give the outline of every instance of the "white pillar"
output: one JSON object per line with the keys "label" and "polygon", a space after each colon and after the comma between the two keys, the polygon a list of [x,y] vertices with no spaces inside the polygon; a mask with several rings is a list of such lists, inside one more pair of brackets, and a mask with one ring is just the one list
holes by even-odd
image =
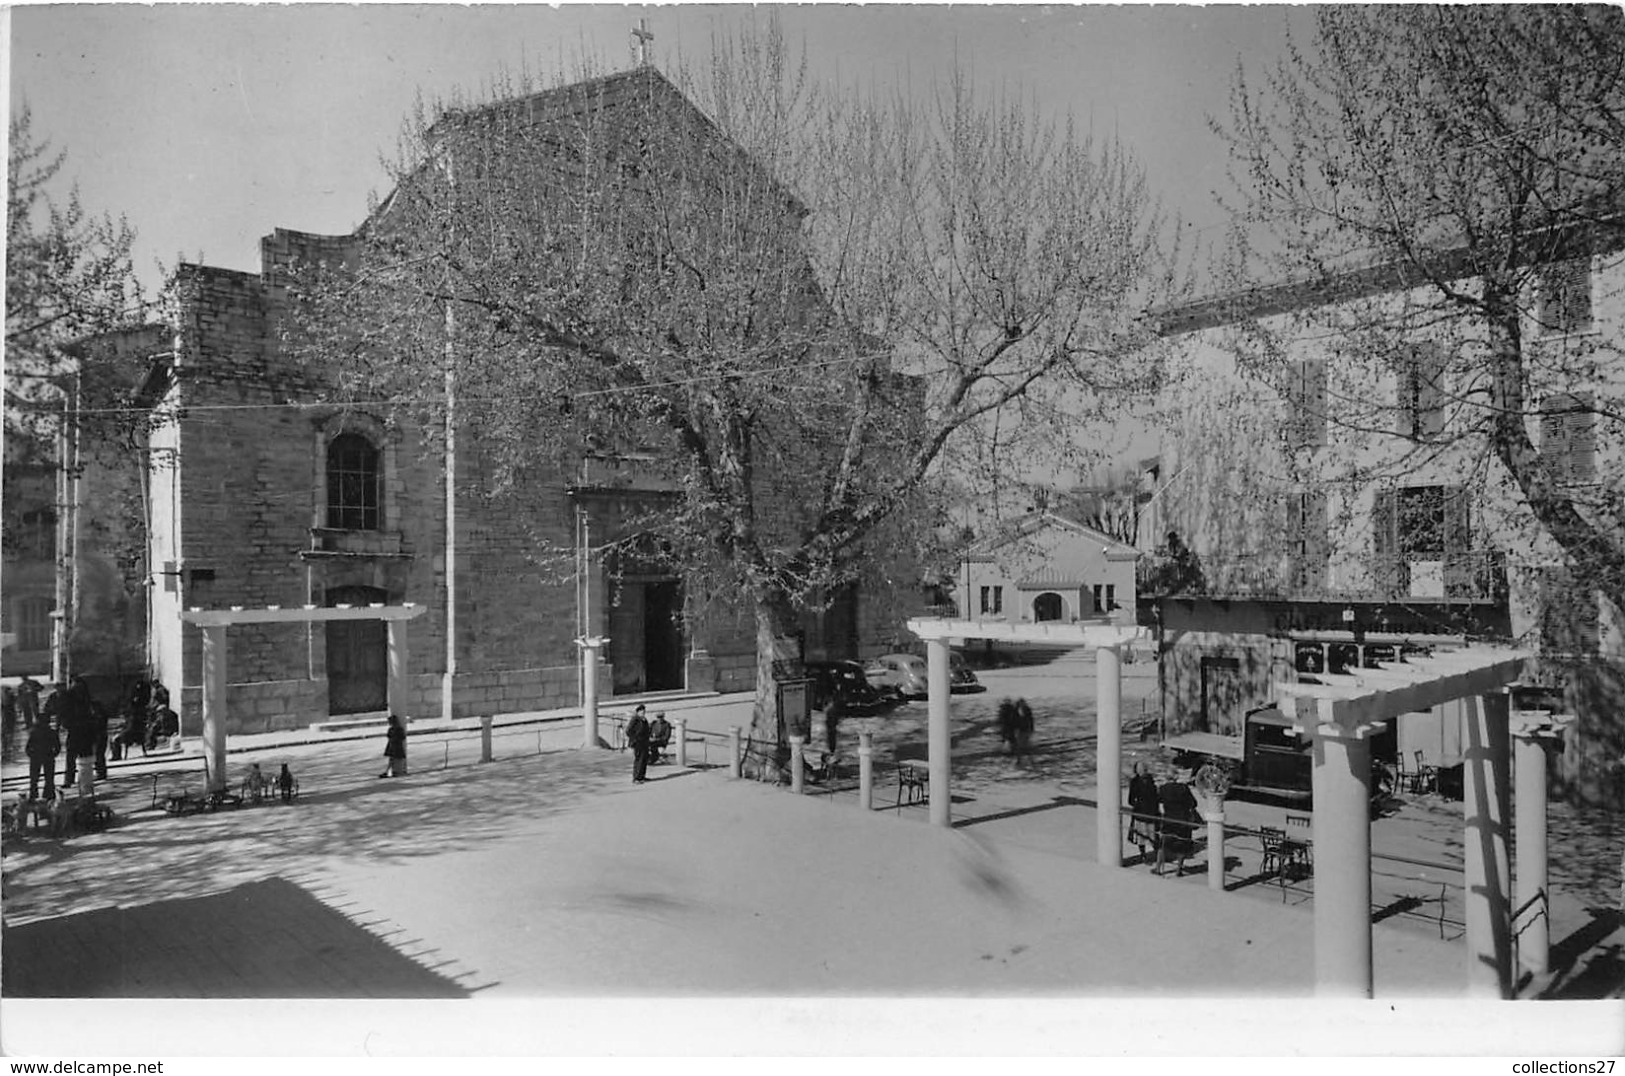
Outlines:
{"label": "white pillar", "polygon": [[1122,867],[1121,798],[1121,655],[1115,646],[1103,646],[1096,650],[1097,674],[1097,862],[1108,867]]}
{"label": "white pillar", "polygon": [[926,641],[928,672],[928,729],[929,819],[932,824],[945,827],[950,825],[951,738],[949,721],[950,705],[950,690],[948,645],[945,639],[935,638]]}
{"label": "white pillar", "polygon": [[1314,739],[1312,772],[1314,861],[1315,865],[1314,936],[1316,991],[1318,996],[1369,998],[1373,995],[1371,904],[1369,789],[1371,760],[1368,728],[1347,729],[1330,721],[1331,699],[1319,699],[1320,717],[1304,713],[1304,724]]}
{"label": "white pillar", "polygon": [[729,776],[736,779],[741,777],[741,728],[737,726],[729,726]]}
{"label": "white pillar", "polygon": [[673,723],[675,742],[675,761],[678,766],[687,766],[686,729],[686,719],[678,716]]}
{"label": "white pillar", "polygon": [[608,640],[602,637],[588,637],[574,640],[581,651],[582,661],[582,684],[584,729],[582,747],[595,749],[600,743],[598,728],[598,683],[599,651]]}
{"label": "white pillar", "polygon": [[1198,792],[1199,810],[1207,825],[1207,844],[1208,854],[1207,875],[1209,888],[1216,891],[1222,891],[1224,887],[1225,867],[1225,856],[1224,801],[1222,797],[1208,796]]}
{"label": "white pillar", "polygon": [[789,740],[790,748],[791,790],[798,795],[804,792],[804,780],[803,737],[796,735],[790,735]]}
{"label": "white pillar", "polygon": [[870,731],[861,731],[860,735],[859,754],[859,808],[866,811],[872,809],[873,775],[873,751]]}
{"label": "white pillar", "polygon": [[1552,715],[1543,711],[1522,711],[1513,713],[1510,729],[1514,746],[1514,813],[1516,861],[1514,900],[1526,925],[1517,938],[1518,963],[1534,975],[1544,975],[1549,969],[1550,932],[1549,927],[1550,897],[1548,885],[1547,743],[1556,739],[1558,725]]}
{"label": "white pillar", "polygon": [[225,771],[227,670],[227,627],[222,624],[206,624],[201,626],[202,638],[202,673],[203,747],[208,766],[208,790],[213,791],[226,789],[228,783]]}
{"label": "white pillar", "polygon": [[1465,830],[1464,837],[1465,910],[1469,996],[1502,999],[1511,997],[1510,920],[1510,896],[1507,842],[1508,745],[1507,701],[1506,695],[1483,695],[1464,698],[1463,723],[1464,773],[1463,797]]}
{"label": "white pillar", "polygon": [[388,709],[400,718],[405,726],[410,724],[411,710],[408,697],[408,668],[409,654],[407,634],[408,621],[401,619],[387,620],[388,670]]}

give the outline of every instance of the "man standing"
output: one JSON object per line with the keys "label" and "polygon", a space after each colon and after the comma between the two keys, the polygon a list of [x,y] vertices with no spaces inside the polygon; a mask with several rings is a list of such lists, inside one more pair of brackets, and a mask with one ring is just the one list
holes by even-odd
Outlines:
{"label": "man standing", "polygon": [[56,701],[56,717],[64,733],[66,758],[63,785],[68,788],[74,785],[81,761],[88,763],[93,769],[96,738],[95,720],[88,685],[79,677],[75,676],[64,690],[52,694],[52,701]]}
{"label": "man standing", "polygon": [[633,779],[634,783],[645,783],[650,739],[650,727],[645,715],[645,706],[640,704],[635,707],[633,714],[626,727],[626,738],[634,753],[634,766]]}
{"label": "man standing", "polygon": [[35,721],[29,729],[25,750],[29,760],[29,799],[39,800],[40,777],[44,777],[45,800],[55,799],[55,757],[61,750],[61,739],[49,719],[41,718]]}

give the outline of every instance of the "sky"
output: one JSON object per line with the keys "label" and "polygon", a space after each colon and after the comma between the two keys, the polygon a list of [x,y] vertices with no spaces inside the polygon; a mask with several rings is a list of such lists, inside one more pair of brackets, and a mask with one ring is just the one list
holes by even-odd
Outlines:
{"label": "sky", "polygon": [[[646,17],[656,65],[703,64],[712,34],[767,13],[747,5],[437,5],[23,4],[10,10],[10,111],[30,105],[35,131],[69,154],[63,178],[75,180],[88,210],[125,216],[137,232],[136,267],[150,290],[179,259],[257,272],[259,239],[277,227],[321,233],[348,233],[366,214],[369,193],[387,191],[386,157],[415,101],[479,90],[501,71],[531,70],[545,85],[580,69],[583,57],[601,71],[630,66],[630,29]],[[1223,145],[1208,131],[1207,115],[1224,112],[1238,59],[1255,72],[1279,56],[1287,29],[1307,40],[1310,12],[1289,6],[809,5],[776,7],[790,44],[804,46],[813,75],[841,87],[926,86],[958,60],[983,86],[1022,91],[1050,115],[1070,115],[1099,134],[1115,133],[1139,156],[1152,186],[1200,242],[1220,238],[1223,218],[1211,192],[1227,188]]]}

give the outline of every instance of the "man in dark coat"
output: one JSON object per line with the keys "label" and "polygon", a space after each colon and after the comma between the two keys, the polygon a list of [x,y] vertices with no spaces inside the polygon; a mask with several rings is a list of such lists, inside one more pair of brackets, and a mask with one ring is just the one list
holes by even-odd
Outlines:
{"label": "man in dark coat", "polygon": [[57,707],[57,719],[65,740],[65,764],[64,787],[72,787],[76,782],[78,759],[95,755],[97,740],[97,725],[94,705],[88,686],[81,677],[74,676],[64,690],[52,696],[61,696]]}
{"label": "man in dark coat", "polygon": [[29,730],[25,749],[29,760],[29,799],[39,799],[40,777],[44,776],[45,800],[54,799],[56,787],[55,774],[55,759],[62,749],[60,736],[49,720],[42,717],[36,720]]}
{"label": "man in dark coat", "polygon": [[1182,876],[1185,861],[1194,851],[1194,832],[1199,819],[1198,804],[1188,784],[1184,781],[1174,780],[1163,784],[1158,791],[1163,820],[1155,873],[1161,875],[1165,860],[1172,859],[1177,861],[1176,877]]}
{"label": "man in dark coat", "polygon": [[633,782],[638,783],[645,782],[649,756],[651,729],[645,715],[645,707],[640,703],[635,709],[626,727],[626,738],[633,751],[634,757]]}

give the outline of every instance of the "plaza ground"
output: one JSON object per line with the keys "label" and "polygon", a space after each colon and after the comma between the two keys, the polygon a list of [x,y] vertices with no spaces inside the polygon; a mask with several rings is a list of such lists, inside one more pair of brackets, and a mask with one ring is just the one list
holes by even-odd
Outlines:
{"label": "plaza ground", "polygon": [[[867,726],[877,739],[876,810],[860,812],[851,782],[798,797],[779,787],[726,777],[725,730],[748,717],[749,699],[735,696],[661,703],[709,737],[691,749],[690,767],[656,766],[651,783],[633,787],[626,753],[579,750],[580,721],[515,716],[497,730],[495,762],[480,765],[478,735],[470,726],[414,734],[411,777],[380,781],[382,732],[302,743],[303,735],[233,738],[232,773],[289,762],[302,781],[300,799],[174,819],[151,807],[153,789],[202,778],[196,756],[118,765],[104,789],[121,822],[107,833],[7,842],[4,866],[3,1005],[14,1013],[51,998],[220,999],[434,999],[458,1012],[457,999],[490,999],[469,1012],[481,1024],[508,1002],[545,1008],[543,1051],[601,1020],[614,1029],[627,998],[798,999],[822,1012],[886,1011],[910,997],[973,1013],[958,1030],[1011,1006],[1004,1028],[1040,1013],[1075,1022],[1127,998],[1140,1000],[1113,1027],[1146,1026],[1129,1051],[1175,1047],[1200,1020],[1184,1014],[1159,1030],[1160,1014],[1241,1010],[1212,1035],[1249,1028],[1247,1012],[1313,1002],[1313,877],[1282,887],[1258,870],[1258,851],[1243,831],[1230,844],[1225,893],[1207,890],[1201,855],[1183,879],[1094,864],[1093,679],[1080,667],[987,673],[988,693],[955,699],[954,828],[929,827],[922,805],[897,805],[891,759],[923,755],[925,704],[847,723],[843,744]],[[1609,864],[1617,872],[1619,833],[1590,817],[1579,827],[1553,805],[1553,975],[1523,985],[1523,997],[1616,999],[1575,1005],[1532,1001],[1507,1005],[1464,1046],[1443,1037],[1453,1018],[1467,1012],[1465,954],[1448,902],[1459,899],[1461,806],[1429,796],[1406,798],[1373,826],[1374,851],[1401,858],[1374,867],[1374,979],[1382,1011],[1426,1014],[1439,1037],[1416,1042],[1416,1052],[1508,1053],[1536,1048],[1526,1021],[1562,1016],[1565,1051],[1611,1033],[1614,1052],[1625,1045],[1625,935],[1608,899]],[[1034,766],[1017,770],[999,748],[990,713],[1004,693],[1033,698],[1039,721]],[[651,1052],[729,1051],[752,1030],[703,1018]],[[1127,679],[1125,760],[1155,757],[1155,738],[1133,735],[1147,678],[1137,669]],[[141,1026],[154,1052],[190,1053],[198,1028],[162,1019]],[[1279,807],[1232,803],[1235,826],[1274,824]],[[61,1049],[5,1019],[0,1047]],[[278,1025],[255,1020],[245,1044]],[[1253,1038],[1239,1052],[1278,1052]],[[1400,1039],[1364,1043],[1390,1054]],[[604,1047],[633,1042],[623,1027]]]}

